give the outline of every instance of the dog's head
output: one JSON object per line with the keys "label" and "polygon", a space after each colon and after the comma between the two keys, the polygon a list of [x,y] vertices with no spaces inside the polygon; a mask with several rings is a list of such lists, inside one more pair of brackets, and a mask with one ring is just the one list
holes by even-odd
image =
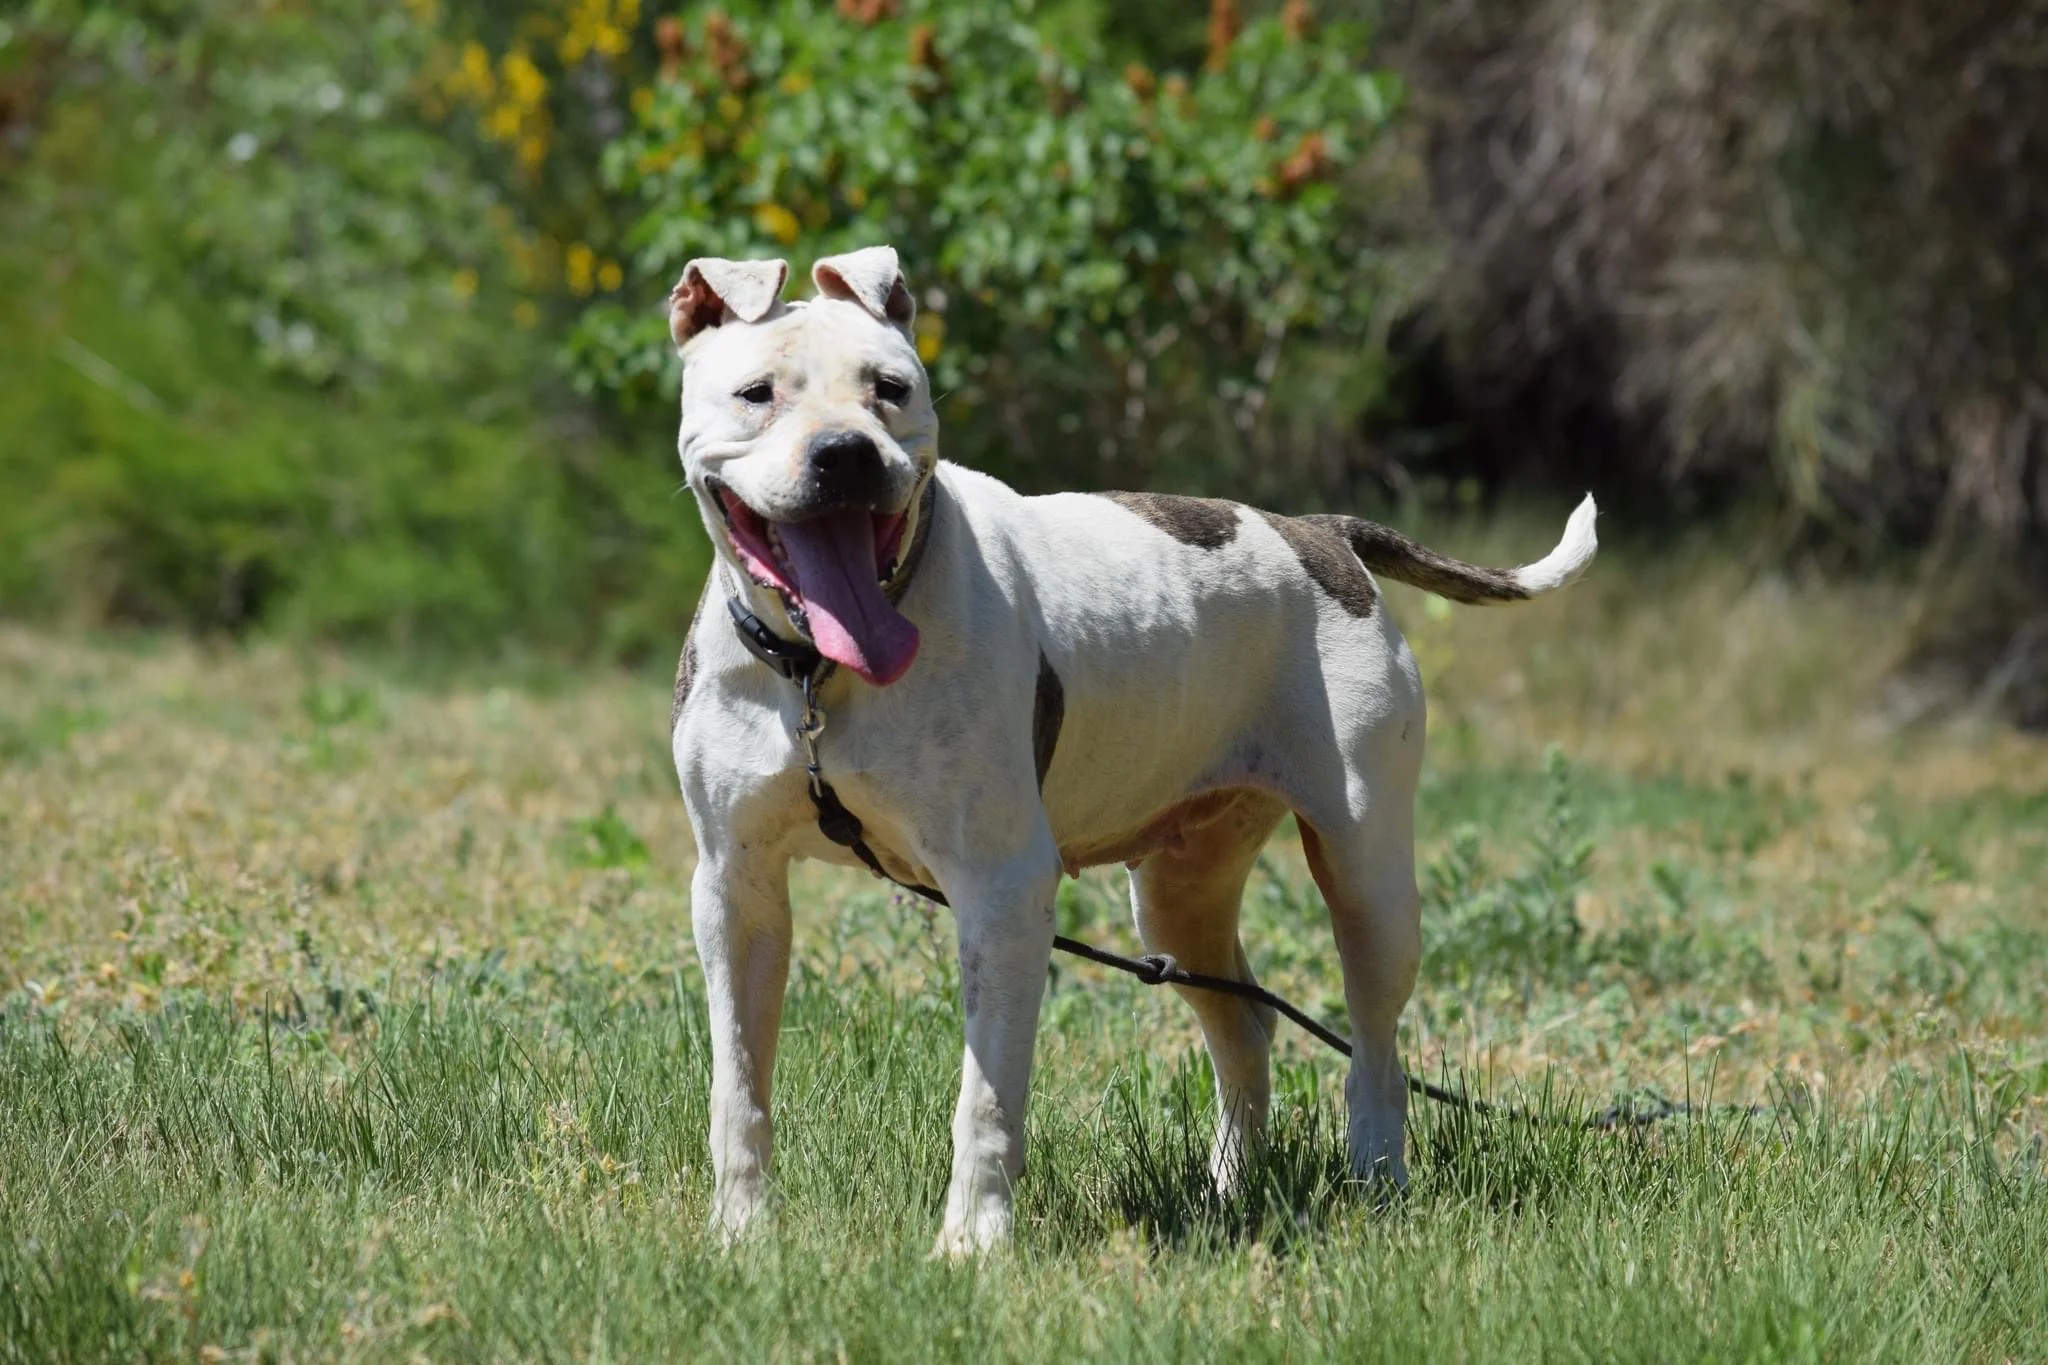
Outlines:
{"label": "dog's head", "polygon": [[910,327],[916,309],[891,247],[873,247],[819,261],[813,269],[817,298],[784,303],[785,261],[692,260],[670,296],[670,326],[683,360],[679,452],[717,552],[750,581],[770,591],[792,625],[808,634],[820,652],[878,686],[894,682],[911,666],[919,634],[884,591],[918,527],[919,496],[937,461],[937,421]]}

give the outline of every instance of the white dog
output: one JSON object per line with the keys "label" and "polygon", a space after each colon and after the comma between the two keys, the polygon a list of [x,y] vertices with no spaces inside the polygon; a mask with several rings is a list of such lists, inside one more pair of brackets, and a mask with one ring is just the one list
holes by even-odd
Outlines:
{"label": "white dog", "polygon": [[[1019,495],[994,479],[939,460],[932,398],[910,334],[915,305],[886,246],[818,261],[813,301],[783,302],[784,261],[693,260],[671,296],[671,328],[684,360],[679,451],[717,555],[677,676],[672,748],[699,855],[692,887],[693,926],[708,988],[713,1054],[710,1130],[717,1224],[735,1234],[765,1209],[772,1136],[770,1091],[792,934],[786,872],[793,857],[857,863],[844,825],[828,839],[820,815],[857,819],[858,846],[894,879],[943,889],[957,916],[966,1045],[940,1251],[989,1248],[1008,1234],[1058,881],[1086,866],[1126,863],[1140,938],[1193,971],[1252,979],[1237,933],[1241,893],[1258,850],[1289,811],[1333,920],[1355,1053],[1345,1087],[1350,1161],[1361,1174],[1402,1182],[1405,1088],[1395,1029],[1416,977],[1421,946],[1411,824],[1426,718],[1419,672],[1367,569],[1467,603],[1520,600],[1566,585],[1595,555],[1594,505],[1586,499],[1547,558],[1513,572],[1475,567],[1441,556],[1382,526],[1345,516],[1282,517],[1224,501],[1145,494]],[[1230,996],[1187,989],[1214,1064],[1220,1110],[1211,1170],[1226,1185],[1265,1121],[1273,1015]],[[814,690],[792,680],[815,663]]]}

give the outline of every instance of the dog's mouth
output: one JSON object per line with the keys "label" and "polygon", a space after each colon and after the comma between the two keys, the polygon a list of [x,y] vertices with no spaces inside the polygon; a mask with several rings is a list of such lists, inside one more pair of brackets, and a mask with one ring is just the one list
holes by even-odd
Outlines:
{"label": "dog's mouth", "polygon": [[908,509],[887,513],[845,508],[796,521],[772,521],[758,514],[721,483],[707,479],[734,555],[755,583],[778,593],[789,615],[823,655],[878,687],[895,682],[909,669],[919,646],[919,630],[889,602],[885,589],[896,568],[909,518]]}

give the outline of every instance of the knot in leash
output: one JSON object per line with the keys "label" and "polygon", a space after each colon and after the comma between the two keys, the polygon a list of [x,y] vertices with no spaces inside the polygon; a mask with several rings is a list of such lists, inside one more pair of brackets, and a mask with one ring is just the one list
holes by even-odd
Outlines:
{"label": "knot in leash", "polygon": [[1171,954],[1147,954],[1135,959],[1136,969],[1132,974],[1142,983],[1148,985],[1158,985],[1174,980],[1182,974],[1176,959]]}

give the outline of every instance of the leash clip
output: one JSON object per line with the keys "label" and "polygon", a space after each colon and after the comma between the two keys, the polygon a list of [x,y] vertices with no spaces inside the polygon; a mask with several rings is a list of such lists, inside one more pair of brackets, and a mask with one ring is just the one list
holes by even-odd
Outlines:
{"label": "leash clip", "polygon": [[816,701],[816,684],[823,660],[816,648],[805,640],[789,640],[777,635],[736,597],[728,597],[727,608],[738,637],[749,652],[784,679],[798,685],[802,700],[802,713],[792,732],[803,745],[808,786],[814,799],[822,798],[826,791],[821,772],[818,743],[827,722]]}
{"label": "leash clip", "polygon": [[792,730],[805,749],[805,765],[809,787],[814,798],[823,797],[824,791],[818,748],[818,741],[826,727],[826,716],[816,705],[814,675],[805,673],[796,678],[802,696],[802,715]]}

